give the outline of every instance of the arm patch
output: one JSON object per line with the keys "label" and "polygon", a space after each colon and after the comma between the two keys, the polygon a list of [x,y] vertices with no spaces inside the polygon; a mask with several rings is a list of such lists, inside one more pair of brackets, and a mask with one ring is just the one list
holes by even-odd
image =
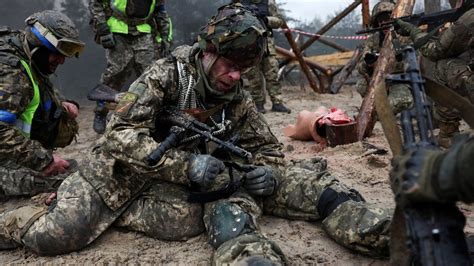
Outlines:
{"label": "arm patch", "polygon": [[134,105],[138,98],[137,94],[130,92],[126,92],[122,97],[115,110],[116,113],[122,116],[126,116],[128,113],[131,107]]}

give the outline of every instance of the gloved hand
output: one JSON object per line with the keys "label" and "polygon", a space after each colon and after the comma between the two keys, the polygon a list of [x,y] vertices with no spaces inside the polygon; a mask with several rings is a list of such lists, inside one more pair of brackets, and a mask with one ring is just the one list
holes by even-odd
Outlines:
{"label": "gloved hand", "polygon": [[209,187],[215,179],[218,174],[224,171],[225,167],[224,163],[218,159],[210,155],[192,155],[189,162],[188,176],[189,180],[205,188]]}
{"label": "gloved hand", "polygon": [[170,55],[171,49],[170,51],[171,46],[170,42],[166,41],[163,39],[162,38],[160,45],[160,58],[162,58],[166,57]]}
{"label": "gloved hand", "polygon": [[112,33],[110,33],[106,35],[103,35],[99,37],[101,45],[106,49],[110,49],[115,47],[116,43],[115,42],[114,37]]}
{"label": "gloved hand", "polygon": [[271,168],[266,166],[244,166],[243,168],[248,170],[244,176],[245,177],[244,181],[243,186],[250,194],[257,196],[266,196],[270,195],[274,192],[276,185],[276,181],[273,175]]}
{"label": "gloved hand", "polygon": [[399,34],[403,36],[413,36],[417,33],[420,32],[420,29],[412,24],[404,21],[400,19],[395,19],[393,23],[395,31]]}
{"label": "gloved hand", "polygon": [[390,172],[391,187],[396,197],[396,200],[403,205],[410,202],[442,201],[437,194],[435,187],[437,183],[437,176],[433,176],[434,168],[436,165],[436,159],[439,158],[442,152],[438,150],[426,149],[417,149],[396,157],[392,161],[392,168]]}
{"label": "gloved hand", "polygon": [[100,44],[106,49],[112,48],[115,47],[115,41],[113,35],[110,31],[109,26],[105,23],[100,23],[96,25],[96,41]]}

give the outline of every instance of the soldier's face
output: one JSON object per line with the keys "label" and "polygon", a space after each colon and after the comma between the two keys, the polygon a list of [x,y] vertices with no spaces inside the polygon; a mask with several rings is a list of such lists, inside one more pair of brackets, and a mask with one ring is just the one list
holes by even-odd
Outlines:
{"label": "soldier's face", "polygon": [[48,67],[49,73],[47,74],[51,74],[54,73],[59,65],[64,64],[65,60],[65,56],[61,54],[51,53],[48,58]]}
{"label": "soldier's face", "polygon": [[242,69],[230,60],[223,57],[220,55],[210,69],[209,74],[209,80],[212,87],[216,90],[224,92],[230,91],[239,82],[241,77],[241,73],[246,71],[246,69]]}

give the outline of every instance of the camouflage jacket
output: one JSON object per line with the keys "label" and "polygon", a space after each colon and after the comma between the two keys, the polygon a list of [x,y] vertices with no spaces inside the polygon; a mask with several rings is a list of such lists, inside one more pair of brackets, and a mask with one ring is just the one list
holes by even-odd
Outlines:
{"label": "camouflage jacket", "polygon": [[[160,10],[159,6],[164,6],[166,0],[157,0],[155,4],[155,9],[153,13],[147,22],[153,27],[152,31],[161,35],[159,36],[168,36],[170,28],[169,17],[168,13],[164,10]],[[97,29],[97,25],[102,24],[107,24],[108,17],[112,16],[113,12],[110,6],[109,0],[89,0],[89,10],[91,14],[91,20],[95,31]],[[136,28],[129,24],[129,32],[137,33]],[[130,18],[132,20],[136,18]]]}
{"label": "camouflage jacket", "polygon": [[[377,57],[382,47],[383,43],[383,35],[379,32],[375,32],[374,34],[370,35],[368,39],[364,42],[362,55],[363,55],[357,64],[356,68],[361,75],[367,79],[371,77],[373,69],[373,67],[369,67],[365,62],[364,58],[367,53],[377,54]],[[390,72],[398,72],[403,71],[403,63],[397,61],[394,66],[391,67]],[[407,39],[400,39],[404,44],[408,44]]]}
{"label": "camouflage jacket", "polygon": [[[225,133],[218,137],[224,140],[237,136],[236,145],[247,150],[253,154],[253,159],[250,163],[256,165],[268,165],[273,167],[277,180],[281,173],[283,162],[283,155],[280,151],[281,145],[271,131],[265,120],[257,111],[249,93],[236,86],[233,97],[219,102],[212,103],[206,95],[206,79],[198,67],[200,63],[197,53],[198,49],[187,46],[179,46],[173,53],[173,57],[160,59],[152,65],[130,86],[129,90],[118,105],[105,133],[91,153],[88,160],[88,165],[81,170],[83,175],[97,190],[103,199],[111,209],[118,209],[153,180],[157,180],[190,186],[187,176],[188,168],[188,161],[192,153],[209,153],[195,145],[184,145],[168,150],[159,163],[155,167],[148,166],[145,158],[160,145],[160,143],[168,133],[169,129],[155,126],[157,113],[165,106],[179,106],[180,88],[187,87],[186,80],[179,78],[180,71],[188,72],[187,79],[195,81],[194,89],[198,101],[202,102],[206,109],[214,107],[215,112],[211,119],[207,119],[206,123],[212,126],[214,122],[219,123],[223,114],[230,124]],[[243,163],[241,159],[222,152],[212,154],[220,159]],[[183,69],[178,72],[178,63]]]}
{"label": "camouflage jacket", "polygon": [[[474,30],[474,9],[470,9],[441,34],[438,38],[433,38],[420,48],[421,53],[426,57],[433,61],[437,61],[443,59],[452,58],[462,56],[470,57],[472,61],[474,57],[474,40],[473,36]],[[424,37],[427,33],[419,33],[414,38],[416,39]]]}
{"label": "camouflage jacket", "polygon": [[[474,170],[474,164],[472,163],[474,156],[474,136],[472,132],[470,136],[457,136],[459,140],[454,142],[451,148],[441,155],[439,159],[435,161],[434,169],[439,169],[437,172],[440,196],[444,198],[454,199],[470,203],[474,202],[474,180],[473,176]],[[461,140],[462,137],[466,139]]]}
{"label": "camouflage jacket", "polygon": [[40,73],[30,61],[26,51],[24,49],[25,36],[23,32],[17,31],[10,31],[5,28],[0,29],[0,110],[15,114],[17,117],[23,113],[29,104],[33,97],[34,91],[31,81],[25,69],[20,62],[21,59],[30,64],[30,68],[35,79],[38,83],[40,92],[40,103],[34,115],[30,139],[26,137],[13,125],[0,121],[0,164],[4,166],[13,165],[20,165],[38,171],[42,170],[45,167],[52,161],[52,151],[45,148],[49,146],[51,134],[56,122],[52,117],[57,113],[58,105],[62,109],[61,104],[62,98],[58,92],[54,89],[48,78]]}

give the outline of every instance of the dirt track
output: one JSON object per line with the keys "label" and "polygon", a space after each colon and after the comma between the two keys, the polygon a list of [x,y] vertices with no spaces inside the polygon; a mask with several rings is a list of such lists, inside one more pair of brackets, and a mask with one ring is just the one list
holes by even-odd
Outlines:
{"label": "dirt track", "polygon": [[[284,89],[288,106],[293,110],[292,114],[267,113],[265,116],[279,140],[285,145],[285,151],[288,160],[298,158],[309,158],[315,156],[321,156],[327,158],[330,171],[343,182],[357,189],[367,201],[383,207],[393,208],[392,196],[388,182],[388,176],[391,154],[381,155],[364,155],[367,151],[361,142],[322,150],[313,142],[304,142],[291,140],[283,136],[282,128],[288,124],[293,123],[298,112],[304,109],[314,111],[319,105],[340,107],[352,115],[356,114],[362,99],[350,87],[346,87],[337,95],[316,95],[308,89],[306,93],[295,87]],[[110,229],[86,249],[66,255],[51,257],[40,257],[23,249],[0,252],[0,264],[48,264],[71,263],[80,264],[127,263],[199,265],[209,265],[212,252],[211,246],[207,244],[204,234],[184,242],[167,242],[155,240],[138,233]],[[355,254],[338,245],[323,232],[318,223],[314,224],[298,221],[290,221],[272,217],[264,216],[260,224],[264,233],[279,244],[292,264],[361,265],[385,265],[387,261],[373,259]],[[65,157],[80,159],[90,144],[97,136],[91,129],[93,106],[86,106],[81,110],[80,123],[81,128],[77,143],[60,151]],[[377,123],[373,136],[367,139],[368,143],[387,149],[388,147],[379,124]],[[474,233],[474,207],[464,205],[460,207],[468,217],[467,232]],[[1,207],[10,207],[20,202],[14,201]],[[271,107],[267,105],[267,110]]]}

